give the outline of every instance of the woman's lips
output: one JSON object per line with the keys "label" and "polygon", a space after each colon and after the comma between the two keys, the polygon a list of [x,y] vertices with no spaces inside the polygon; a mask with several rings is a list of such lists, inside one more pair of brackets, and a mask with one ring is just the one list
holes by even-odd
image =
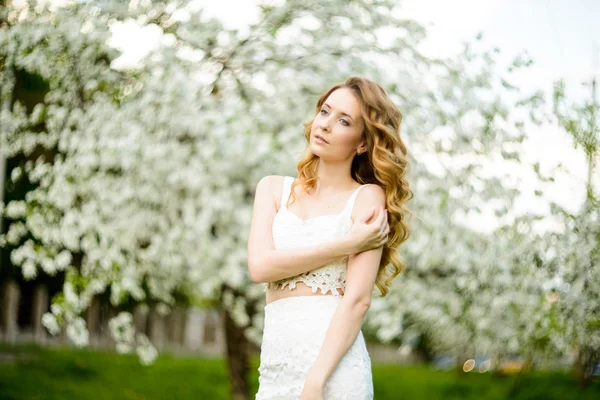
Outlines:
{"label": "woman's lips", "polygon": [[316,135],[315,138],[315,140],[318,142],[316,143],[327,144],[329,143],[319,135]]}

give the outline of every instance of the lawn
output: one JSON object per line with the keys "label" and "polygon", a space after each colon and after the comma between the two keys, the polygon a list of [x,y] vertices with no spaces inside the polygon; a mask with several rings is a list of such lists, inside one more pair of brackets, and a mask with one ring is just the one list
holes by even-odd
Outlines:
{"label": "lawn", "polygon": [[[224,360],[180,357],[162,354],[154,365],[147,367],[141,365],[135,356],[87,350],[63,349],[43,349],[35,347],[13,347],[2,345],[0,349],[0,400],[41,399],[55,400],[84,399],[95,400],[206,399],[228,399],[228,384]],[[532,400],[573,399],[582,400],[600,399],[600,382],[596,381],[582,391],[569,374],[553,372],[539,372],[522,376],[516,386],[516,377],[500,378],[489,373],[458,376],[454,371],[438,371],[425,367],[385,365],[374,365],[375,399],[525,399]],[[252,366],[252,393],[256,393],[257,379],[257,359]]]}

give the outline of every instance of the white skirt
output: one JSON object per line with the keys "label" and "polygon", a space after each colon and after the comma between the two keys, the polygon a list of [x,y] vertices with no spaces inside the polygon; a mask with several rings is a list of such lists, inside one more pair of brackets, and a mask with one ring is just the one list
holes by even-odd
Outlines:
{"label": "white skirt", "polygon": [[[300,397],[307,374],[317,358],[331,320],[341,300],[341,296],[325,295],[307,295],[280,299],[266,305],[265,310],[265,320],[260,357],[259,376],[259,388],[255,400],[296,400]],[[326,384],[324,392],[324,400],[338,400],[347,399],[366,400],[373,399],[373,389],[371,363],[362,332],[360,332],[356,340],[341,360]]]}

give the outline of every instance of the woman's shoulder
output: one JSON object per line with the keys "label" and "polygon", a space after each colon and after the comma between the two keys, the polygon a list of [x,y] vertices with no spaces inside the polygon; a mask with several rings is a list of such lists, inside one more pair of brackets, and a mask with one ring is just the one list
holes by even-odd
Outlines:
{"label": "woman's shoulder", "polygon": [[279,203],[278,200],[281,196],[283,191],[284,181],[286,179],[291,179],[290,177],[279,175],[267,175],[262,178],[259,181],[256,188],[256,193],[267,193],[272,196],[276,203]]}
{"label": "woman's shoulder", "polygon": [[286,176],[278,175],[266,175],[260,179],[257,185],[257,189],[259,187],[264,188],[262,187],[267,187],[272,188],[277,186],[281,186],[283,182],[287,177]]}
{"label": "woman's shoulder", "polygon": [[386,198],[384,188],[376,184],[365,184],[360,190],[356,198],[356,208],[361,209],[365,209],[369,208],[373,206],[385,205]]}
{"label": "woman's shoulder", "polygon": [[380,186],[376,184],[365,184],[360,186],[357,194],[352,205],[351,218],[354,222],[358,216],[370,213],[373,206],[376,210],[380,206],[386,204],[385,199],[385,190]]}

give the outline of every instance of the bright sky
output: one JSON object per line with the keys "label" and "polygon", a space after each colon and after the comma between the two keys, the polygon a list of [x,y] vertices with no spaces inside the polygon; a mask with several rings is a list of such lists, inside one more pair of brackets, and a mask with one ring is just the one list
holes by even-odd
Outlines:
{"label": "bright sky", "polygon": [[[450,55],[460,47],[461,41],[472,39],[479,31],[483,33],[484,42],[499,48],[506,63],[525,49],[535,62],[526,74],[520,74],[514,83],[526,90],[542,89],[549,94],[554,81],[560,78],[565,79],[569,97],[579,102],[592,96],[590,89],[582,87],[581,82],[589,82],[594,74],[599,78],[600,25],[597,21],[600,16],[600,2],[593,0],[416,0],[404,0],[407,13],[429,27],[430,38],[424,49],[431,55]],[[574,149],[570,137],[564,132],[552,126],[528,128],[528,139],[525,145],[525,159],[530,162],[539,161],[543,171],[549,171],[562,161],[569,173],[555,173],[556,183],[543,188],[545,196],[575,211],[581,204],[585,195],[586,165],[582,151]],[[537,200],[533,194],[533,174],[523,173],[521,185],[531,187],[529,193],[516,200],[516,209],[522,212],[536,212],[547,207],[547,202]],[[480,227],[493,225],[494,216],[470,222]],[[600,179],[597,173],[594,177],[595,188],[600,188]]]}

